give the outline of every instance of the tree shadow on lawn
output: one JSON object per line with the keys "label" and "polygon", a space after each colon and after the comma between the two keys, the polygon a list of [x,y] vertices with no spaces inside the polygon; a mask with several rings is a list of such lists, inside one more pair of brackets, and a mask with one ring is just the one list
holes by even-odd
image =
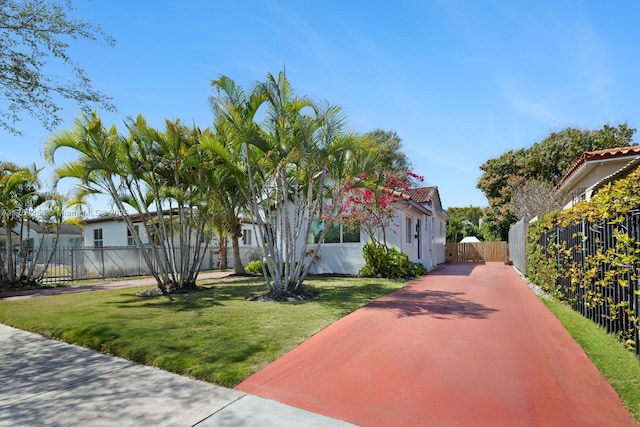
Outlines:
{"label": "tree shadow on lawn", "polygon": [[[224,306],[229,301],[244,301],[249,297],[267,293],[266,285],[258,280],[253,283],[236,283],[207,285],[202,291],[185,294],[177,294],[169,296],[160,296],[146,297],[128,294],[128,298],[112,302],[120,308],[135,308],[166,309],[174,312],[203,309],[213,306]],[[317,293],[318,297],[305,300],[279,302],[273,301],[246,301],[247,304],[262,304],[269,303],[294,305],[316,303],[336,309],[344,314],[347,314],[382,296],[386,295],[398,289],[390,284],[371,282],[362,284],[344,285],[344,279],[338,278],[324,278],[318,281],[314,280],[310,283],[304,283],[308,294]]]}
{"label": "tree shadow on lawn", "polygon": [[350,286],[332,286],[331,279],[308,286],[310,291],[320,291],[321,295],[317,300],[319,303],[341,311],[345,313],[349,313],[375,300],[396,290],[387,284],[374,282]]}
{"label": "tree shadow on lawn", "polygon": [[418,291],[404,288],[384,298],[372,302],[367,305],[365,309],[389,310],[393,311],[397,317],[428,316],[441,320],[470,318],[475,319],[487,319],[489,315],[500,310],[461,297],[467,293],[432,290]]}
{"label": "tree shadow on lawn", "polygon": [[234,300],[241,300],[252,294],[266,291],[266,287],[262,284],[243,284],[235,285],[225,285],[203,286],[201,290],[196,292],[181,294],[174,294],[167,296],[162,295],[154,296],[143,296],[127,294],[129,298],[112,303],[121,308],[139,308],[143,307],[154,308],[165,308],[174,311],[194,310],[214,306],[223,306],[225,301]]}

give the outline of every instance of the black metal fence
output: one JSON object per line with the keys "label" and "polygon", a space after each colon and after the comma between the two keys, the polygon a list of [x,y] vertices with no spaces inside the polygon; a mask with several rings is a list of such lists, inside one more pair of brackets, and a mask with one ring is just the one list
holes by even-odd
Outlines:
{"label": "black metal fence", "polygon": [[592,222],[584,220],[579,223],[549,231],[540,238],[539,244],[545,248],[548,257],[554,258],[557,263],[557,288],[575,310],[605,328],[609,332],[618,333],[628,347],[635,347],[636,354],[640,355],[639,321],[640,313],[640,208],[615,219]]}

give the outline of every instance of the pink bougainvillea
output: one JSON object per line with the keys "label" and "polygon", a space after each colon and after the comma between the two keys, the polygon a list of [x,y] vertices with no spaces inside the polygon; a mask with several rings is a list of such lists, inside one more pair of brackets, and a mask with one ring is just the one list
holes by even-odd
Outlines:
{"label": "pink bougainvillea", "polygon": [[[386,246],[386,237],[388,230],[393,226],[393,221],[400,206],[398,201],[408,199],[404,192],[411,188],[412,182],[423,181],[423,177],[412,172],[407,172],[406,176],[399,178],[393,175],[388,175],[383,185],[373,185],[357,186],[349,185],[344,187],[345,199],[338,221],[344,225],[360,229],[367,234],[372,241]],[[366,183],[368,178],[364,175],[359,182]]]}

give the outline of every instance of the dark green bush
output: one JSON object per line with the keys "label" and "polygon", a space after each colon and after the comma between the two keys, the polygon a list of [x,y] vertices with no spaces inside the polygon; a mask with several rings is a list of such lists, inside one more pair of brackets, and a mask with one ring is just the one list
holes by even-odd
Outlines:
{"label": "dark green bush", "polygon": [[394,247],[389,248],[383,245],[372,242],[368,242],[363,248],[363,254],[365,261],[365,266],[361,268],[360,275],[364,277],[379,277],[397,279],[411,279],[427,274],[427,270],[423,265],[411,261],[407,255]]}

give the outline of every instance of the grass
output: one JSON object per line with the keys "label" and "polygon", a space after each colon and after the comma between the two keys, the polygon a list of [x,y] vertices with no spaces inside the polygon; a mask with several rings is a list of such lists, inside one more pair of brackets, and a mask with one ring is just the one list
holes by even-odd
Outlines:
{"label": "grass", "polygon": [[608,333],[598,325],[571,309],[568,305],[555,300],[543,299],[543,301],[562,323],[565,328],[582,347],[587,355],[612,385],[624,403],[640,424],[640,362],[633,353],[624,348],[623,344],[613,335]]}
{"label": "grass", "polygon": [[42,282],[44,283],[33,286],[27,286],[23,285],[15,286],[4,286],[0,283],[0,294],[3,292],[10,292],[26,290],[31,290],[62,287],[80,286],[99,283],[123,281],[134,279],[142,279],[152,276],[122,276],[124,277],[110,278],[96,278],[84,279],[69,281],[59,281],[49,280],[46,276]]}
{"label": "grass", "polygon": [[211,279],[198,284],[208,289],[197,293],[168,297],[140,297],[135,294],[146,288],[132,288],[0,302],[0,322],[15,327],[73,343],[163,369],[229,387],[233,387],[250,375],[328,325],[365,304],[400,287],[406,283],[381,279],[313,278],[306,281],[311,290],[322,290],[322,296],[315,300],[292,303],[258,302],[245,301],[245,297],[265,292],[265,288],[261,278]]}

